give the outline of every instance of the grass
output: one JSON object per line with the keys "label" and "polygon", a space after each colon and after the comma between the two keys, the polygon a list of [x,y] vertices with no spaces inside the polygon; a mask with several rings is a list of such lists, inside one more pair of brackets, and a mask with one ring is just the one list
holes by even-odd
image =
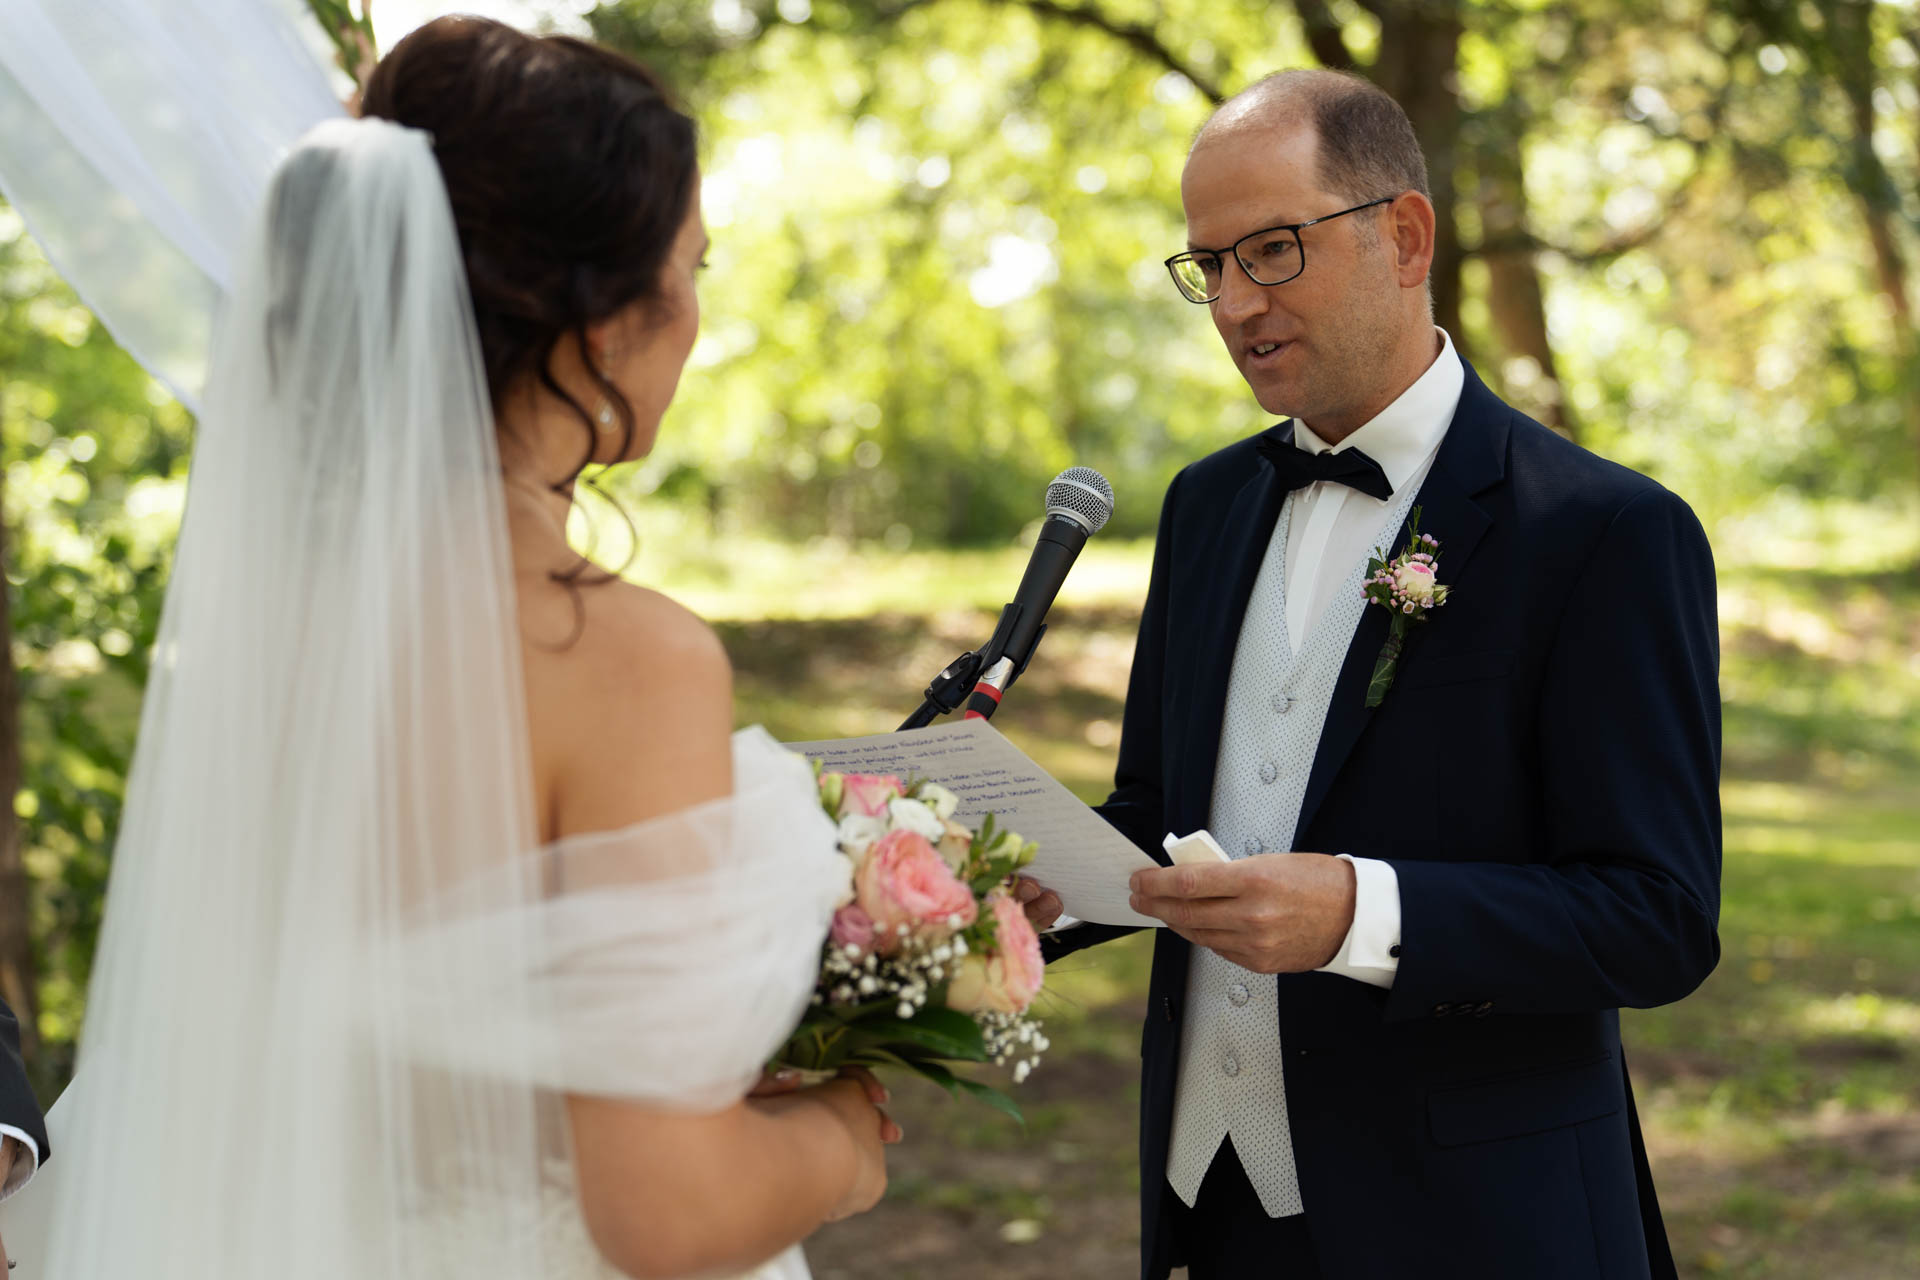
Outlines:
{"label": "grass", "polygon": [[[1674,1006],[1624,1015],[1625,1036],[1669,1229],[1684,1275],[1845,1279],[1920,1274],[1920,574],[1912,564],[1805,539],[1778,539],[1744,560],[1723,556],[1721,590],[1726,741],[1723,960],[1702,990]],[[1028,1131],[911,1085],[895,1106],[910,1133],[882,1209],[824,1232],[810,1251],[821,1280],[955,1276],[1112,1277],[1133,1269],[1138,1029],[1149,957],[1144,937],[1078,955],[1051,973],[1045,1012],[1055,1049],[1019,1094],[1029,1113]],[[738,666],[741,717],[789,738],[886,731],[915,704],[925,679],[956,653],[983,640],[1025,560],[1022,551],[896,557],[826,547],[751,549],[725,582],[697,555],[666,579],[715,616]],[[1101,547],[1097,573],[1075,570],[1038,659],[996,724],[1089,801],[1103,797],[1110,771],[1148,548]]]}

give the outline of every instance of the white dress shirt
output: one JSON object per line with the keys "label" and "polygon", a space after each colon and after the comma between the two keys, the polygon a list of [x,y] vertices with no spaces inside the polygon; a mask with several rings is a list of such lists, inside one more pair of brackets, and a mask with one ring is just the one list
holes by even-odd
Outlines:
{"label": "white dress shirt", "polygon": [[[1390,504],[1338,483],[1316,482],[1290,494],[1292,531],[1286,550],[1286,631],[1296,654],[1351,569],[1376,549],[1372,544]],[[1337,445],[1329,445],[1296,419],[1295,444],[1313,454],[1359,449],[1380,465],[1397,496],[1423,484],[1458,406],[1464,385],[1464,370],[1445,331],[1435,328],[1441,350],[1426,372],[1387,408]],[[1355,868],[1356,892],[1353,924],[1334,959],[1321,969],[1381,987],[1392,986],[1399,962],[1394,953],[1401,939],[1401,907],[1397,878],[1391,866],[1381,860],[1343,855]]]}
{"label": "white dress shirt", "polygon": [[0,1123],[0,1142],[10,1139],[18,1144],[12,1165],[3,1184],[0,1184],[0,1202],[5,1200],[26,1185],[38,1171],[39,1149],[35,1140],[20,1129]]}

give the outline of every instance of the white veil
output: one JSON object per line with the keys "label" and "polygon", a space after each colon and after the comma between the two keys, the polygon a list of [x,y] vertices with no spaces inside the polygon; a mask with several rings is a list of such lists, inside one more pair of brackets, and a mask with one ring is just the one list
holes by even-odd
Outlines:
{"label": "white veil", "polygon": [[[434,1274],[415,1249],[422,1197],[536,1204],[540,1132],[529,1067],[484,1074],[419,1070],[406,1046],[421,1036],[454,1036],[429,1020],[476,1013],[420,994],[466,987],[439,968],[471,961],[448,947],[413,947],[404,966],[388,959],[406,938],[433,934],[451,912],[487,911],[527,927],[489,930],[488,972],[531,974],[536,957],[532,887],[507,874],[534,845],[504,514],[492,422],[452,220],[427,137],[386,124],[340,121],[319,127],[280,170],[241,266],[207,386],[188,500],[130,783],[83,1040],[79,1104],[67,1118],[51,1275],[73,1278]],[[502,1224],[496,1239],[476,1242],[515,1275],[542,1274],[528,1235]],[[504,1018],[529,1020],[525,978],[496,992]],[[459,903],[456,890],[485,883],[488,900]]]}
{"label": "white veil", "polygon": [[190,407],[199,410],[214,315],[274,165],[293,142],[319,121],[342,114],[314,48],[323,40],[297,0],[0,0],[0,188],[60,271],[124,347]]}
{"label": "white veil", "polygon": [[598,1268],[581,1228],[558,1101],[565,1090],[707,1109],[737,1099],[802,1011],[845,871],[806,765],[755,733],[736,735],[734,796],[650,823],[537,850],[506,526],[494,430],[454,222],[428,137],[382,121],[321,123],[285,158],[247,219],[206,382],[188,501],[142,721],[74,1086],[60,1104],[55,1156],[0,1226],[52,1233],[47,1255],[22,1266],[64,1280],[223,1280],[586,1275]]}

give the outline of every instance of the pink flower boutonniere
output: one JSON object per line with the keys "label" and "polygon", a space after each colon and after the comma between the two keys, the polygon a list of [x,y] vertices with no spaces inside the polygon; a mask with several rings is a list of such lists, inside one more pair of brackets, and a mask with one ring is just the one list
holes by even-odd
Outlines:
{"label": "pink flower boutonniere", "polygon": [[1371,675],[1365,705],[1370,709],[1379,705],[1392,685],[1407,637],[1415,625],[1426,621],[1431,610],[1446,603],[1450,589],[1437,582],[1438,540],[1419,532],[1421,507],[1414,507],[1410,517],[1408,550],[1389,562],[1386,548],[1377,549],[1369,564],[1362,591],[1369,602],[1387,609],[1392,616],[1390,633]]}

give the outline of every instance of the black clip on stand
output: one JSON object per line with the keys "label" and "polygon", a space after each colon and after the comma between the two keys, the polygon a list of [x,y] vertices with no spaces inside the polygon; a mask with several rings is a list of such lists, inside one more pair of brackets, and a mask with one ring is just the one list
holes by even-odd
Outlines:
{"label": "black clip on stand", "polygon": [[957,710],[973,691],[981,675],[989,671],[1003,657],[1011,658],[1014,669],[1007,682],[1007,688],[1023,673],[1046,630],[1045,624],[1038,628],[1025,654],[1009,655],[1005,650],[1023,612],[1023,606],[1016,602],[1004,606],[993,636],[981,650],[965,652],[937,674],[926,690],[923,702],[898,728],[904,730],[925,727],[937,717]]}

